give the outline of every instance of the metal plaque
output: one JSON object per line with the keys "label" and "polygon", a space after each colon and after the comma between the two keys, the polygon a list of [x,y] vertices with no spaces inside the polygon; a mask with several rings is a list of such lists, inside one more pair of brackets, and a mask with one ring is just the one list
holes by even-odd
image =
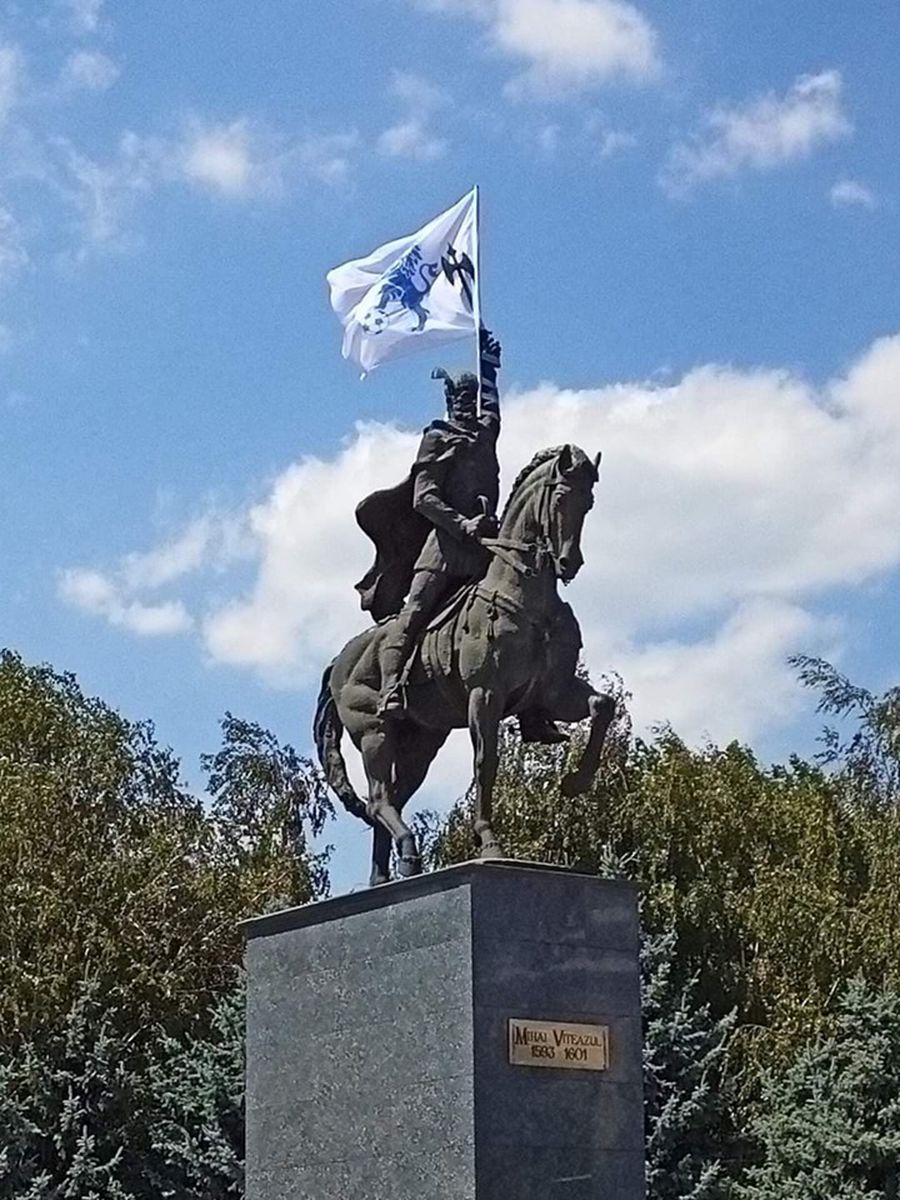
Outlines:
{"label": "metal plaque", "polygon": [[536,1020],[508,1019],[508,1043],[509,1061],[512,1065],[588,1070],[607,1070],[609,1066],[609,1027],[597,1024],[564,1023]]}

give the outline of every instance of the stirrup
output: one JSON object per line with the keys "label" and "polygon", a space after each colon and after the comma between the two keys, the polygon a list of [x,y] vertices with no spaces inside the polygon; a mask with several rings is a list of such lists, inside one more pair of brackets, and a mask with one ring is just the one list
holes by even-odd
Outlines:
{"label": "stirrup", "polygon": [[402,686],[398,684],[381,697],[376,711],[378,716],[386,717],[399,716],[404,714],[406,707]]}

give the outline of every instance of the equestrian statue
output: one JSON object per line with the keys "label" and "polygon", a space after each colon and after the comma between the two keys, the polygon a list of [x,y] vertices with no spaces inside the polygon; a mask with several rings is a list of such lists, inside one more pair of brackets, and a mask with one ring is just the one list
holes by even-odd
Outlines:
{"label": "equestrian statue", "polygon": [[[578,766],[561,780],[567,796],[586,790],[598,768],[603,742],[616,709],[613,697],[596,692],[577,671],[582,636],[574,613],[558,594],[558,584],[571,582],[583,564],[580,542],[584,518],[592,506],[599,461],[570,443],[539,452],[521,471],[498,520],[500,407],[497,379],[502,349],[488,330],[481,329],[480,378],[466,372],[454,378],[441,369],[432,375],[444,381],[447,417],[426,427],[411,473],[396,487],[373,493],[357,506],[357,522],[376,545],[375,563],[357,585],[363,607],[377,623],[352,639],[324,672],[313,732],[325,779],[347,809],[373,828],[372,885],[389,880],[392,841],[401,875],[419,874],[422,863],[415,838],[401,815],[452,729],[469,728],[474,752],[475,797],[474,828],[481,858],[504,857],[491,826],[492,793],[498,765],[498,732],[503,718],[516,716],[524,740],[550,743],[567,740],[555,723],[590,720],[588,738]],[[345,729],[361,755],[368,783],[368,800],[360,799],[349,779],[340,746]]]}

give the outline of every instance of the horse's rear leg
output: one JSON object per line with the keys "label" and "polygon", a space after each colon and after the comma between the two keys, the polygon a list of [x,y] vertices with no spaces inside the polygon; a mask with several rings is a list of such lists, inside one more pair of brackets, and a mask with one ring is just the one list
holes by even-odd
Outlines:
{"label": "horse's rear leg", "polygon": [[[433,731],[425,729],[417,729],[414,739],[406,739],[398,744],[395,740],[394,785],[394,805],[398,813],[402,814],[403,807],[421,785],[436,755],[446,740],[449,731]],[[383,825],[376,821],[373,827],[373,856],[370,886],[376,886],[390,880],[391,835]]]}
{"label": "horse's rear leg", "polygon": [[479,858],[503,858],[503,851],[493,832],[491,825],[493,790],[498,767],[498,732],[502,711],[502,707],[495,692],[486,688],[474,688],[469,696],[468,719],[474,754],[475,784],[475,810],[474,829],[479,845]]}
{"label": "horse's rear leg", "polygon": [[[413,833],[404,822],[394,803],[393,794],[393,777],[394,755],[389,736],[382,728],[366,734],[361,741],[360,749],[369,787],[367,810],[369,817],[385,829],[396,844],[400,875],[409,876],[421,873],[421,860]],[[376,840],[373,855],[384,856],[384,843]]]}
{"label": "horse's rear leg", "polygon": [[567,690],[557,698],[551,709],[554,718],[567,722],[579,721],[590,717],[590,726],[588,740],[580,761],[575,770],[566,774],[561,783],[562,793],[569,797],[582,793],[588,789],[599,767],[600,758],[607,732],[615,714],[615,701],[613,697],[597,693],[589,684],[577,677],[573,677]]}
{"label": "horse's rear leg", "polygon": [[370,877],[370,886],[376,886],[388,882],[390,877],[391,834],[385,826],[376,821],[373,827],[373,838],[372,865]]}

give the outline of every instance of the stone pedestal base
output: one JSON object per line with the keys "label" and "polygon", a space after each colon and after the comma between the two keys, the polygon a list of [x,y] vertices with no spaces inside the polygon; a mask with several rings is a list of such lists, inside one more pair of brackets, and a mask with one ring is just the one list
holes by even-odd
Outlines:
{"label": "stone pedestal base", "polygon": [[644,1185],[637,907],[632,885],[524,863],[471,863],[247,922],[247,1200],[607,1200],[642,1200]]}

